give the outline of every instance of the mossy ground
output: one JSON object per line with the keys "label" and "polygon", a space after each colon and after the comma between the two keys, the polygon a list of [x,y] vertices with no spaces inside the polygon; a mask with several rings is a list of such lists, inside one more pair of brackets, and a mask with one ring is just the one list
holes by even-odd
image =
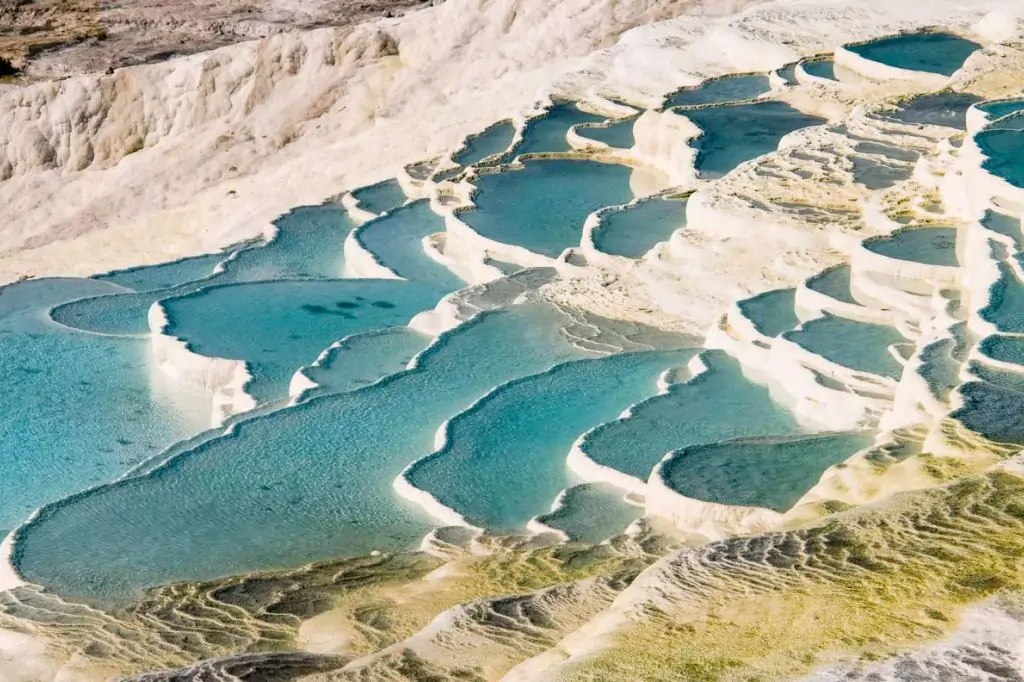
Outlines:
{"label": "mossy ground", "polygon": [[958,613],[966,606],[996,594],[1024,589],[1024,479],[1004,473],[993,473],[986,476],[958,481],[943,489],[900,497],[889,509],[843,515],[815,529],[792,533],[801,549],[791,566],[765,560],[754,573],[738,573],[732,557],[725,557],[720,566],[708,561],[703,594],[681,600],[678,606],[646,609],[636,624],[626,628],[605,652],[569,670],[566,680],[640,679],[649,680],[738,681],[773,680],[802,675],[821,665],[839,660],[871,660],[888,657],[917,643],[938,637],[955,627]]}

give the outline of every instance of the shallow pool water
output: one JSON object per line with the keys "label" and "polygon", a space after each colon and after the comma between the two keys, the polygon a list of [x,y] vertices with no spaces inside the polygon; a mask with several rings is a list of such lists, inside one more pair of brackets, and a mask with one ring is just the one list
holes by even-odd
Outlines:
{"label": "shallow pool water", "polygon": [[623,498],[622,490],[606,484],[592,483],[576,485],[567,489],[561,499],[559,508],[549,513],[539,516],[538,520],[547,526],[563,532],[573,541],[595,543],[622,533],[628,526],[643,515],[644,511],[643,507],[627,503]]}
{"label": "shallow pool water", "polygon": [[844,461],[857,452],[871,445],[873,433],[857,431],[828,434],[746,438],[689,448],[673,454],[662,466],[662,478],[669,487],[686,497],[714,503],[767,508],[780,512],[787,511],[816,483],[827,468]]}
{"label": "shallow pool water", "polygon": [[575,440],[586,431],[617,416],[629,406],[655,393],[658,376],[665,370],[686,362],[695,352],[690,350],[618,354],[603,358],[579,360],[558,366],[546,373],[527,377],[498,388],[448,426],[449,443],[433,456],[415,465],[408,474],[409,481],[464,516],[471,524],[501,531],[522,531],[531,518],[548,510],[557,493],[570,483],[565,460]]}
{"label": "shallow pool water", "polygon": [[40,279],[0,288],[0,372],[5,388],[0,397],[0,469],[4,473],[0,498],[0,530],[9,530],[39,506],[85,488],[114,478],[144,460],[157,454],[177,440],[206,427],[210,418],[210,396],[180,387],[159,372],[151,358],[147,340],[109,337],[68,330],[48,320],[46,310],[52,305],[81,296],[119,290],[112,284],[83,279]]}
{"label": "shallow pool water", "polygon": [[605,127],[594,126],[577,128],[578,134],[583,137],[605,143],[615,149],[630,149],[635,143],[633,128],[636,118],[630,117],[610,124]]}
{"label": "shallow pool water", "polygon": [[480,190],[473,199],[478,208],[460,214],[460,218],[481,235],[499,242],[521,246],[538,254],[556,257],[567,248],[580,246],[584,221],[589,214],[602,206],[627,203],[633,198],[629,183],[630,169],[624,166],[577,160],[535,160],[526,162],[524,169],[483,175],[474,182]]}
{"label": "shallow pool water", "polygon": [[352,193],[353,197],[358,201],[361,208],[372,213],[378,214],[398,207],[405,203],[407,197],[396,179],[390,179],[372,185],[356,189]]}
{"label": "shallow pool water", "polygon": [[265,568],[295,566],[318,559],[415,546],[433,523],[417,506],[397,498],[391,483],[407,464],[433,451],[435,429],[502,382],[544,370],[560,362],[588,355],[566,342],[560,329],[566,317],[548,304],[533,304],[485,314],[440,339],[421,359],[418,367],[358,391],[315,399],[259,418],[239,421],[230,435],[208,441],[150,473],[52,507],[23,533],[17,563],[23,574],[64,594],[93,599],[120,599],[145,586],[183,579],[200,579]]}
{"label": "shallow pool water", "polygon": [[907,341],[895,328],[884,325],[855,321],[831,315],[805,322],[800,329],[785,333],[783,336],[810,351],[846,368],[899,380],[903,367],[892,355],[888,347]]}
{"label": "shallow pool water", "polygon": [[593,240],[597,249],[605,253],[630,258],[641,258],[657,244],[667,240],[675,230],[685,227],[686,221],[686,200],[652,199],[621,210],[609,212],[603,216],[600,224],[593,234]]}
{"label": "shallow pool water", "polygon": [[[670,451],[692,445],[743,436],[798,433],[802,430],[787,409],[771,400],[768,388],[745,378],[737,361],[720,351],[707,351],[702,356],[711,369],[683,383],[671,385],[666,393],[651,398],[633,407],[628,416],[603,424],[586,435],[581,447],[588,457],[598,463],[646,481],[653,467]],[[743,415],[743,420],[734,417],[739,414]]]}
{"label": "shallow pool water", "polygon": [[991,120],[998,119],[1008,115],[1024,111],[1024,99],[1010,99],[981,103],[976,107],[987,114]]}
{"label": "shallow pool water", "polygon": [[812,290],[844,303],[857,304],[851,293],[850,286],[851,270],[848,265],[840,265],[826,270],[820,274],[808,279],[807,287]]}
{"label": "shallow pool water", "polygon": [[667,109],[680,106],[691,106],[726,103],[753,99],[770,91],[771,87],[769,78],[765,75],[759,74],[740,74],[709,80],[693,88],[682,89],[668,96],[665,101],[663,108]]}
{"label": "shallow pool water", "polygon": [[786,135],[800,129],[825,123],[825,119],[805,114],[784,103],[771,101],[739,105],[690,110],[683,112],[705,133],[694,142],[699,151],[696,166],[701,176],[709,179],[720,177],[744,162],[776,150],[781,139]]}
{"label": "shallow pool water", "polygon": [[428,200],[420,200],[394,210],[381,218],[369,222],[356,229],[353,237],[384,266],[400,277],[446,292],[462,287],[464,282],[442,265],[428,256],[424,248],[423,241],[428,236],[445,230],[444,219],[431,209]]}
{"label": "shallow pool water", "polygon": [[301,370],[307,378],[317,384],[317,388],[310,390],[306,397],[351,391],[371,384],[389,375],[406,369],[415,356],[426,348],[432,339],[405,326],[397,326],[354,335],[333,344],[315,366],[306,367]]}
{"label": "shallow pool water", "polygon": [[556,102],[547,112],[528,121],[524,130],[522,142],[512,151],[513,155],[537,153],[567,152],[572,150],[566,137],[570,128],[581,123],[598,122],[605,121],[607,117],[582,111],[573,102]]}
{"label": "shallow pool water", "polygon": [[975,140],[985,157],[983,168],[1004,179],[1016,187],[1024,188],[1024,132],[1015,130],[1001,129],[988,129],[975,136]]}
{"label": "shallow pool water", "polygon": [[915,96],[905,101],[892,112],[891,116],[896,119],[908,123],[943,126],[955,128],[959,130],[967,130],[966,115],[970,106],[980,101],[979,97],[966,93],[946,92]]}
{"label": "shallow pool water", "polygon": [[321,352],[334,342],[351,334],[405,324],[417,313],[433,307],[444,292],[402,280],[283,280],[208,287],[192,294],[162,301],[170,323],[165,332],[185,341],[194,352],[207,356],[247,361],[253,379],[246,389],[259,403],[285,396],[292,374],[302,366],[312,363]]}
{"label": "shallow pool water", "polygon": [[344,240],[354,224],[339,205],[326,203],[322,205],[297,207],[273,222],[277,233],[268,243],[241,250],[236,257],[225,263],[224,273],[216,278],[216,283],[305,278],[334,278],[342,276]]}
{"label": "shallow pool water", "polygon": [[759,332],[770,337],[774,337],[797,326],[800,322],[795,312],[795,289],[790,288],[770,291],[739,302],[738,306],[740,310],[754,325]]}
{"label": "shallow pool water", "polygon": [[908,228],[900,230],[884,237],[864,241],[864,247],[870,251],[890,258],[931,265],[950,267],[960,267],[956,252],[957,229],[949,227],[927,227],[923,228]]}
{"label": "shallow pool water", "polygon": [[171,262],[126,269],[95,276],[94,279],[113,283],[138,292],[144,292],[170,288],[185,283],[210,277],[219,264],[235,252],[234,248],[225,251],[183,259]]}
{"label": "shallow pool water", "polygon": [[859,45],[849,46],[849,50],[867,59],[898,68],[950,76],[962,67],[967,58],[981,47],[979,44],[952,34],[939,32],[924,32],[890,37]]}
{"label": "shallow pool water", "polygon": [[994,324],[999,332],[1014,333],[1024,333],[1024,285],[1010,267],[1003,263],[998,263],[1000,278],[990,291],[990,303],[980,311],[980,316],[985,320]]}
{"label": "shallow pool water", "polygon": [[511,144],[515,134],[515,126],[509,121],[501,121],[489,127],[480,133],[468,138],[463,148],[453,155],[453,161],[463,167],[476,164],[491,156],[499,154],[507,150]]}
{"label": "shallow pool water", "polygon": [[819,78],[835,81],[837,81],[835,70],[835,61],[831,58],[822,59],[807,61],[801,63],[803,70],[809,75]]}

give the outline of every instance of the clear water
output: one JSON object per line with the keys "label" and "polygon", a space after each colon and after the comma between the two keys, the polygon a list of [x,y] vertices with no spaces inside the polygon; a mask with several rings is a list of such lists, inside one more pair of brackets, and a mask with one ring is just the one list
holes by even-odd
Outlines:
{"label": "clear water", "polygon": [[275,221],[277,233],[271,242],[241,244],[223,253],[103,275],[96,278],[130,286],[137,293],[116,293],[74,301],[55,308],[52,319],[71,328],[105,334],[140,335],[149,333],[147,317],[150,308],[157,300],[190,295],[207,285],[280,279],[331,278],[340,277],[343,269],[343,243],[353,224],[341,208],[333,204],[297,207]]}
{"label": "clear water", "polygon": [[823,294],[843,303],[857,304],[851,293],[850,284],[851,271],[849,265],[841,265],[827,270],[820,274],[809,279],[807,283],[808,288],[819,293]]}
{"label": "clear water", "polygon": [[1012,336],[992,335],[980,341],[979,349],[982,355],[1000,361],[1024,367],[1024,338]]}
{"label": "clear water", "polygon": [[194,352],[207,356],[247,361],[253,378],[246,390],[260,403],[285,396],[292,376],[301,366],[311,363],[333,342],[356,333],[405,324],[417,313],[433,307],[444,293],[403,280],[359,280],[306,280],[255,282],[209,287],[189,295],[165,300],[163,304],[170,322],[166,332],[185,341]]}
{"label": "clear water", "polygon": [[50,508],[22,534],[17,563],[23,574],[66,595],[101,600],[124,599],[143,586],[301,564],[318,559],[415,546],[433,523],[415,506],[396,497],[391,483],[405,466],[432,451],[435,430],[497,385],[586,354],[566,342],[560,330],[565,317],[550,305],[532,304],[483,315],[443,337],[423,356],[417,369],[397,374],[363,390],[315,399],[256,419],[241,420],[229,435],[210,440],[147,475],[126,480]]}
{"label": "clear water", "polygon": [[979,44],[952,34],[937,32],[928,32],[896,36],[875,41],[866,44],[850,46],[849,50],[867,59],[898,68],[950,76],[960,69],[968,57],[981,47]]}
{"label": "clear water", "polygon": [[742,163],[777,149],[779,142],[785,135],[800,129],[825,123],[825,119],[804,114],[786,104],[772,101],[716,108],[688,110],[684,114],[705,132],[695,143],[699,151],[696,167],[704,178],[720,177]]}
{"label": "clear water", "polygon": [[577,131],[581,136],[604,143],[615,149],[630,149],[635,143],[633,128],[636,117],[624,119],[611,124],[606,127],[590,127],[578,128]]}
{"label": "clear water", "polygon": [[981,222],[984,227],[997,233],[1012,238],[1014,246],[1018,251],[1022,249],[1022,237],[1024,237],[1024,233],[1020,219],[1016,218],[992,211],[987,211]]}
{"label": "clear water", "polygon": [[626,203],[632,199],[629,183],[630,169],[624,166],[576,160],[535,160],[525,163],[525,169],[481,176],[476,182],[480,191],[473,197],[478,209],[460,214],[460,218],[482,235],[499,242],[518,245],[541,255],[556,257],[567,248],[580,246],[583,224],[590,213],[603,206]]}
{"label": "clear water", "polygon": [[998,129],[988,129],[975,136],[975,140],[981,150],[986,157],[983,163],[983,168],[1004,179],[1016,187],[1024,188],[1024,132],[1014,130]]}
{"label": "clear water", "polygon": [[667,240],[675,230],[684,227],[686,223],[686,200],[651,199],[620,211],[615,211],[604,215],[600,225],[592,237],[597,249],[605,253],[630,258],[641,258],[657,244]]}
{"label": "clear water", "polygon": [[45,279],[24,282],[0,288],[0,371],[5,389],[0,395],[0,469],[3,473],[3,493],[0,497],[0,530],[9,530],[43,504],[115,477],[176,441],[208,426],[211,410],[208,396],[176,387],[152,365],[146,340],[110,337],[71,331],[50,322],[45,313],[48,307],[74,298],[119,290],[111,284],[87,279]]}
{"label": "clear water", "polygon": [[997,130],[1018,131],[1024,131],[1024,113],[1015,113],[1008,115],[1001,119],[990,124],[987,130],[993,131]]}
{"label": "clear water", "polygon": [[570,483],[565,459],[576,439],[584,432],[619,415],[631,405],[655,393],[658,377],[664,370],[687,362],[695,351],[681,350],[620,354],[603,358],[579,360],[559,366],[546,373],[527,377],[500,387],[449,425],[450,442],[434,456],[417,464],[407,475],[410,481],[465,517],[472,524],[500,531],[522,531],[531,518],[548,510],[557,494]]}
{"label": "clear water", "polygon": [[803,62],[802,65],[804,71],[808,74],[815,77],[834,81],[838,80],[835,73],[835,64],[832,58]]}
{"label": "clear water", "polygon": [[554,105],[544,114],[529,120],[526,125],[521,144],[512,151],[514,155],[533,153],[567,152],[572,150],[566,138],[569,129],[575,125],[583,123],[604,121],[606,117],[583,112],[572,102],[561,102]]}
{"label": "clear water", "polygon": [[774,337],[786,331],[794,329],[800,322],[795,313],[795,288],[770,291],[739,302],[738,307],[745,317],[751,321],[759,332],[770,337]]}
{"label": "clear water", "polygon": [[903,102],[894,112],[892,117],[903,122],[917,124],[944,126],[966,131],[966,115],[969,108],[980,101],[979,97],[967,93],[945,92],[930,94],[920,95]]}
{"label": "clear water", "polygon": [[952,413],[952,417],[960,421],[967,428],[995,441],[1013,444],[1024,444],[1024,422],[1019,417],[1024,410],[1024,393],[1004,385],[982,381],[971,381],[962,385],[958,390],[964,404],[961,408]]}
{"label": "clear water", "polygon": [[238,256],[225,264],[225,272],[216,278],[216,283],[245,282],[275,279],[324,278],[340,278],[343,268],[343,247],[346,236],[354,226],[344,210],[336,204],[329,203],[321,205],[297,207],[274,222],[278,232],[270,243],[240,251]]}
{"label": "clear water", "polygon": [[706,81],[694,88],[682,89],[668,96],[665,101],[663,108],[667,109],[682,106],[693,106],[726,103],[753,99],[772,90],[768,76],[757,74],[739,74]]}
{"label": "clear water", "polygon": [[354,236],[367,250],[374,254],[379,262],[399,276],[431,287],[446,292],[462,287],[464,282],[442,265],[428,256],[423,247],[423,239],[429,235],[445,231],[444,219],[430,209],[428,200],[420,200],[394,210],[381,218],[369,222],[358,228]]}
{"label": "clear water", "polygon": [[795,72],[796,66],[797,64],[794,62],[783,67],[777,71],[779,77],[783,79],[787,85],[797,85],[798,83]]}
{"label": "clear water", "polygon": [[800,329],[785,333],[783,337],[791,340],[806,349],[844,367],[857,371],[883,376],[898,380],[902,373],[902,366],[889,352],[888,347],[894,344],[903,343],[907,340],[893,328],[889,326],[849,320],[830,315],[806,322]]}
{"label": "clear water", "polygon": [[708,351],[702,355],[711,369],[685,383],[672,385],[667,393],[653,397],[635,406],[628,417],[609,422],[596,428],[586,436],[582,448],[592,460],[645,481],[656,464],[670,451],[693,445],[744,436],[799,433],[802,429],[784,407],[772,401],[768,389],[751,381],[744,376],[738,363],[724,352]]}
{"label": "clear water", "polygon": [[153,303],[168,296],[188,294],[201,288],[200,284],[190,285],[186,284],[172,289],[140,292],[106,294],[73,301],[56,306],[51,312],[52,319],[56,322],[74,329],[101,334],[142,336],[149,333],[148,312]]}
{"label": "clear water", "polygon": [[782,512],[788,510],[816,483],[827,468],[844,461],[857,452],[871,445],[873,438],[872,432],[844,432],[831,434],[748,438],[694,447],[674,454],[664,465],[662,475],[668,486],[686,497],[721,504],[760,507]]}
{"label": "clear water", "polygon": [[1010,333],[1024,333],[1024,284],[1019,281],[1013,270],[1003,263],[999,263],[1000,278],[990,291],[990,304],[980,311],[980,316],[995,325],[998,331]]}
{"label": "clear water", "polygon": [[919,357],[921,363],[917,370],[927,383],[932,394],[938,399],[943,401],[947,400],[953,389],[960,384],[959,373],[961,363],[954,356],[957,344],[955,340],[949,339],[943,339],[925,346],[921,351]]}
{"label": "clear water", "polygon": [[980,104],[976,107],[985,113],[993,120],[1001,118],[1008,115],[1024,111],[1024,99],[1013,99],[1009,100],[994,101]]}
{"label": "clear water", "polygon": [[432,339],[403,325],[355,335],[342,340],[330,348],[325,357],[315,366],[303,368],[303,373],[318,385],[307,397],[352,391],[371,384],[386,376],[404,370],[417,354],[427,347]]}
{"label": "clear water", "polygon": [[390,179],[372,185],[357,189],[352,192],[353,197],[357,199],[361,208],[367,211],[378,214],[394,209],[405,203],[407,197],[396,179]]}
{"label": "clear water", "polygon": [[538,517],[539,521],[552,528],[563,531],[572,540],[587,543],[596,543],[622,533],[628,526],[644,514],[643,508],[624,502],[622,490],[609,485],[593,483],[574,486],[566,490],[560,508],[553,512]]}
{"label": "clear water", "polygon": [[949,227],[905,228],[890,235],[864,242],[865,249],[890,258],[937,266],[959,267],[956,251],[957,229]]}
{"label": "clear water", "polygon": [[230,249],[226,251],[183,259],[171,262],[116,271],[94,277],[95,279],[112,283],[139,292],[167,289],[184,283],[206,278],[213,275],[215,268],[235,250]]}
{"label": "clear water", "polygon": [[453,161],[461,166],[472,166],[491,156],[499,154],[507,150],[511,144],[515,133],[515,126],[509,121],[501,121],[489,127],[477,135],[469,137],[466,141],[464,148],[453,156]]}

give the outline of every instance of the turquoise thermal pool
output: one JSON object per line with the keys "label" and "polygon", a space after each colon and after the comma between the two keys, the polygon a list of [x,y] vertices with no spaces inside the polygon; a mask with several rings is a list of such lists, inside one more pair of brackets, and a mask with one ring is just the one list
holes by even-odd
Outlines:
{"label": "turquoise thermal pool", "polygon": [[979,44],[952,34],[937,32],[924,32],[894,36],[848,47],[848,49],[866,59],[906,70],[928,72],[946,76],[950,76],[962,67],[968,57],[980,48]]}
{"label": "turquoise thermal pool", "polygon": [[626,208],[609,212],[602,216],[600,224],[594,232],[593,240],[597,249],[607,254],[632,258],[641,258],[657,244],[667,240],[675,230],[685,227],[685,200],[663,199],[651,199]]}
{"label": "turquoise thermal pool", "polygon": [[590,213],[604,206],[625,203],[633,198],[629,185],[630,168],[621,165],[571,160],[537,160],[526,162],[522,170],[482,175],[475,182],[479,190],[472,198],[477,207],[458,216],[475,231],[494,241],[522,247],[535,253],[556,258],[567,248],[580,246],[584,221]]}
{"label": "turquoise thermal pool", "polygon": [[681,106],[694,106],[718,104],[754,99],[769,92],[771,88],[769,77],[759,74],[741,74],[727,76],[706,81],[697,86],[679,90],[666,98],[663,108],[668,109]]}

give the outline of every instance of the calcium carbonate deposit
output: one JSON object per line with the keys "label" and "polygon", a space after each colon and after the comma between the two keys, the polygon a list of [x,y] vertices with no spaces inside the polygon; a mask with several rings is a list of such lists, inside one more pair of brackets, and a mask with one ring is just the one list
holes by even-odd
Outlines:
{"label": "calcium carbonate deposit", "polygon": [[1015,2],[768,0],[764,2],[454,0],[356,27],[285,33],[165,62],[0,89],[0,372],[7,390],[0,394],[0,679],[5,682],[455,680],[1012,680],[1024,677],[1024,458],[1024,24]]}

